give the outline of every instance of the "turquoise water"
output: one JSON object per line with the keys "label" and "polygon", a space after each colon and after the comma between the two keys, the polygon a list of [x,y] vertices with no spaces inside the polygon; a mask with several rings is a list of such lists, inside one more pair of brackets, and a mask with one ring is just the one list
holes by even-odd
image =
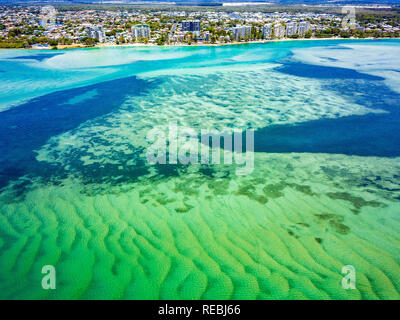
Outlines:
{"label": "turquoise water", "polygon": [[[59,298],[160,299],[240,298],[251,299],[359,299],[400,298],[399,248],[400,148],[400,40],[330,40],[326,41],[295,41],[225,46],[101,48],[50,51],[28,50],[1,50],[0,58],[0,298]],[[146,160],[146,132],[155,127],[166,129],[170,121],[199,130],[213,128],[222,131],[255,129],[255,166],[252,175],[237,176],[232,165],[151,165]],[[353,291],[341,288],[341,267],[348,264],[356,266],[359,286]],[[40,287],[42,265],[54,265],[57,271],[57,289],[48,291]]]}

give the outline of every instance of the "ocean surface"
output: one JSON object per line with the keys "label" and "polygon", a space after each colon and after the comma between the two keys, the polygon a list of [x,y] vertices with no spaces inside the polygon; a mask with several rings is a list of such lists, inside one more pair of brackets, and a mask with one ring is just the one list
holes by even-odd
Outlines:
{"label": "ocean surface", "polygon": [[[400,299],[400,40],[323,40],[317,41],[295,41],[225,46],[169,47],[122,47],[48,51],[32,50],[0,50],[0,299]],[[229,132],[254,129],[254,170],[248,175],[237,175],[238,164],[150,164],[145,157],[150,143],[145,137],[154,127],[167,132],[170,122],[182,127]],[[55,266],[56,290],[42,289],[42,268],[47,265]],[[342,267],[352,265],[356,272],[356,289],[344,289]]]}

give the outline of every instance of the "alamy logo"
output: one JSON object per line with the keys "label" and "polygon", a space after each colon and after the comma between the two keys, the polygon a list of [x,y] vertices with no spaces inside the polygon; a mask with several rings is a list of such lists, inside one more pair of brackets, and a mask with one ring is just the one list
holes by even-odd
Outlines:
{"label": "alamy logo", "polygon": [[342,20],[342,28],[347,29],[354,29],[356,26],[356,20],[355,7],[353,6],[345,6],[343,7],[342,8],[342,14],[346,14],[345,15]]}
{"label": "alamy logo", "polygon": [[43,265],[41,272],[46,275],[42,278],[42,280],[41,284],[43,289],[47,290],[52,289],[52,290],[56,289],[56,271],[54,266],[50,265],[45,265],[44,267]]}
{"label": "alamy logo", "polygon": [[341,272],[345,275],[342,280],[342,287],[347,290],[350,289],[356,289],[356,271],[354,266],[350,265],[345,265],[347,266],[343,266]]}
{"label": "alamy logo", "polygon": [[[215,130],[203,130],[197,131],[193,128],[179,127],[176,122],[170,122],[168,126],[168,132],[161,128],[152,128],[147,134],[146,138],[150,145],[146,155],[148,163],[153,164],[176,164],[179,162],[181,164],[221,164],[221,151],[223,151],[223,165],[232,165],[234,161],[237,166],[236,170],[236,174],[241,175],[251,174],[254,168],[254,130],[241,131],[227,132],[219,132]],[[223,141],[223,147],[221,150],[221,141]],[[245,143],[243,140],[245,135]]]}

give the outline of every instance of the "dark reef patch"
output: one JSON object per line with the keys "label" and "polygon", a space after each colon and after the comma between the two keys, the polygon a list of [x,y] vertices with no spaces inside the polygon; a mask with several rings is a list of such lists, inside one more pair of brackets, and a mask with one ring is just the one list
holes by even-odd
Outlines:
{"label": "dark reef patch", "polygon": [[350,193],[346,192],[331,192],[326,194],[332,199],[338,199],[347,201],[351,202],[354,207],[353,213],[358,214],[362,207],[366,206],[377,207],[381,207],[384,205],[383,204],[377,201],[367,201],[360,197],[351,195]]}
{"label": "dark reef patch", "polygon": [[348,234],[350,232],[350,228],[347,226],[343,224],[344,220],[342,216],[334,214],[315,214],[315,215],[320,221],[324,221],[328,222],[329,226],[337,233],[344,235]]}
{"label": "dark reef patch", "polygon": [[283,190],[286,186],[286,184],[282,182],[280,183],[272,184],[268,184],[264,186],[263,191],[267,198],[279,198],[284,196]]}

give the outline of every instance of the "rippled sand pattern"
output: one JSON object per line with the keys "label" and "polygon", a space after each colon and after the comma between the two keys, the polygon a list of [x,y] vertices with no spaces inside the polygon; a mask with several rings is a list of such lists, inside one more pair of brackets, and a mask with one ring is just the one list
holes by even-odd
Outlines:
{"label": "rippled sand pattern", "polygon": [[[400,169],[399,161],[372,159],[368,161],[355,157],[350,160],[343,156],[307,155],[293,155],[283,156],[258,156],[256,162],[257,168],[251,176],[228,178],[227,168],[204,174],[198,169],[180,178],[172,178],[157,182],[132,184],[127,190],[89,196],[84,192],[85,187],[73,181],[65,181],[63,186],[43,186],[28,193],[22,202],[1,203],[1,253],[0,258],[1,298],[38,298],[215,299],[357,299],[400,298],[400,273],[398,249],[400,245],[398,211],[399,184],[392,173]],[[41,267],[46,264],[56,265],[58,280],[58,289],[50,292],[40,289]],[[341,286],[341,267],[348,264],[355,265],[357,272],[357,290],[343,290]],[[380,179],[371,180],[371,172],[379,175]]]}

